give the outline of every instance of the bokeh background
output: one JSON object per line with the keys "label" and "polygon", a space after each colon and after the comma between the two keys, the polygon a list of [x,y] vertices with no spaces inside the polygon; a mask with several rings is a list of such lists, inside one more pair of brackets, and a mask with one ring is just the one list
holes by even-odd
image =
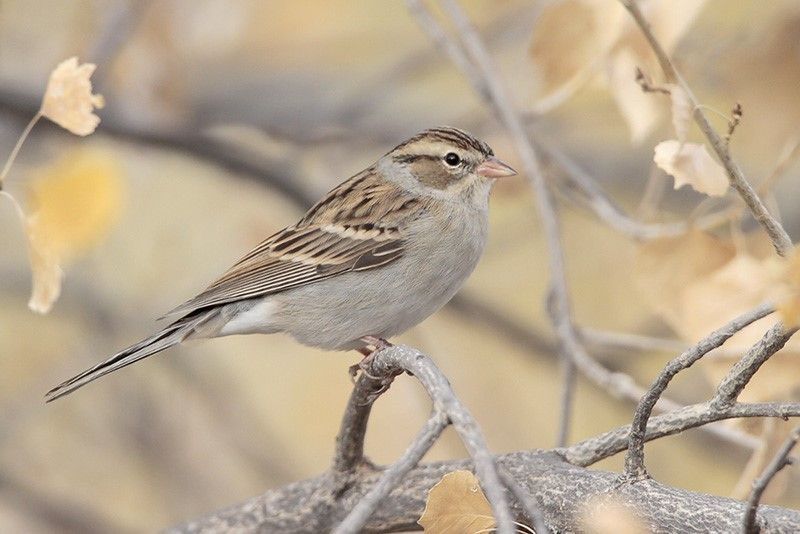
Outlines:
{"label": "bokeh background", "polygon": [[[501,158],[518,163],[508,137],[454,66],[434,48],[401,2],[361,0],[260,1],[256,0],[4,0],[0,5],[0,142],[7,154],[39,104],[51,69],[73,54],[98,65],[93,81],[107,101],[97,133],[80,139],[44,123],[37,126],[8,177],[7,189],[33,206],[40,191],[59,191],[65,231],[79,241],[67,265],[63,296],[48,316],[29,312],[30,274],[22,230],[9,203],[0,204],[0,532],[135,532],[155,530],[326,470],[351,384],[346,370],[359,356],[305,348],[282,336],[249,336],[190,343],[109,376],[56,403],[44,405],[41,397],[52,385],[150,333],[158,316],[199,290],[260,240],[295,220],[314,199],[420,129],[443,123],[467,128],[487,139]],[[554,446],[558,426],[560,369],[543,303],[547,284],[546,253],[527,181],[517,176],[498,185],[493,196],[491,237],[486,255],[454,306],[449,306],[401,338],[433,355],[482,426],[493,452]],[[670,136],[668,100],[654,96],[656,116],[647,127],[635,122],[645,111],[614,90],[615,76],[601,61],[578,89],[542,116],[534,114],[543,98],[585,67],[586,36],[597,30],[572,1],[555,11],[536,0],[464,1],[523,111],[531,113],[531,125],[589,170],[620,205],[641,216],[664,220],[684,220],[704,198],[686,189],[672,192],[670,179],[652,170],[652,146]],[[795,0],[681,1],[659,13],[666,20],[694,2],[697,11],[675,35],[674,56],[703,103],[725,115],[739,101],[746,113],[731,145],[749,177],[767,177],[800,133],[800,6]],[[681,340],[633,283],[638,245],[565,201],[563,231],[577,320],[593,328]],[[654,477],[669,484],[722,495],[734,492],[752,452],[695,430],[648,445],[648,464]],[[402,453],[429,412],[425,393],[408,377],[399,379],[376,405],[367,440],[368,456],[381,464]],[[580,380],[570,442],[629,422],[633,407]],[[593,348],[596,358],[647,383],[674,352]],[[773,196],[789,232],[799,236],[799,167],[789,160]],[[714,371],[692,370],[677,380],[669,395],[685,403],[707,399]],[[667,186],[657,214],[636,211],[652,173]],[[800,506],[797,477],[789,473],[766,500],[789,506]],[[457,438],[449,432],[428,456],[431,460],[465,456]],[[780,370],[788,383],[781,398],[792,396],[798,367]],[[597,465],[616,470],[619,457]]]}

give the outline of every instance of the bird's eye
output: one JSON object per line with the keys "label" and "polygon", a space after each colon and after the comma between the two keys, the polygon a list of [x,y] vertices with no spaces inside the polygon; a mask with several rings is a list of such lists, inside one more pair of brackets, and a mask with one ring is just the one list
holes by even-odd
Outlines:
{"label": "bird's eye", "polygon": [[444,160],[447,165],[454,167],[461,163],[461,159],[457,153],[450,152],[445,155]]}

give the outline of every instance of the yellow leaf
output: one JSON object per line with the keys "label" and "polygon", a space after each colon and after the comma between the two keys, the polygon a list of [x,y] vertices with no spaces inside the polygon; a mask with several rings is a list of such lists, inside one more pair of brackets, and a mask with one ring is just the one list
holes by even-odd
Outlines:
{"label": "yellow leaf", "polygon": [[704,145],[693,143],[682,143],[677,140],[668,140],[660,143],[654,148],[654,162],[667,173],[673,176],[675,190],[687,184],[697,191],[712,196],[723,196],[727,191],[729,183],[727,176],[722,166],[713,159]]}
{"label": "yellow leaf", "polygon": [[445,533],[460,533],[469,534],[492,529],[495,524],[490,505],[483,493],[477,479],[472,472],[465,470],[459,470],[447,474],[429,491],[426,507],[418,523],[423,527],[425,532],[434,534]]}
{"label": "yellow leaf", "polygon": [[33,288],[29,306],[34,312],[47,313],[59,295],[63,273],[62,266],[100,241],[107,233],[119,216],[122,199],[122,173],[119,165],[111,156],[103,152],[84,149],[70,154],[38,172],[31,185],[31,192],[34,214],[25,218],[33,280]]}
{"label": "yellow leaf", "polygon": [[42,103],[40,113],[60,126],[77,135],[85,136],[94,132],[100,121],[99,117],[93,113],[94,109],[103,107],[104,101],[101,95],[93,94],[90,78],[96,67],[94,64],[79,64],[77,57],[72,57],[59,64],[51,73]]}

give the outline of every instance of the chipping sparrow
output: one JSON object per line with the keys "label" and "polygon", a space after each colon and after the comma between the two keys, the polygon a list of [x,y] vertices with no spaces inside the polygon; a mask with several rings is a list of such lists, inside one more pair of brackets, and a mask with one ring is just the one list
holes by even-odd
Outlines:
{"label": "chipping sparrow", "polygon": [[403,142],[366,169],[336,187],[306,213],[299,222],[274,234],[251,251],[204,291],[167,314],[173,321],[159,332],[55,387],[45,396],[48,402],[74,391],[93,380],[191,338],[207,338],[238,334],[287,332],[303,344],[331,350],[356,349],[369,358],[371,347],[382,348],[388,338],[415,326],[449,301],[476,266],[487,238],[489,192],[497,178],[517,174],[513,169],[496,158],[488,145],[460,129],[443,127],[426,130]]}

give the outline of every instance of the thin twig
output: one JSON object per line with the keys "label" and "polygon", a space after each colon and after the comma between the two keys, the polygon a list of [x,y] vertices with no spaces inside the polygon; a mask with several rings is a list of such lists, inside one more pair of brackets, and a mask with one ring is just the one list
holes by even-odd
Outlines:
{"label": "thin twig", "polygon": [[690,88],[677,70],[664,49],[653,33],[651,28],[640,9],[636,0],[619,0],[630,13],[644,35],[655,54],[664,73],[667,82],[677,84],[683,89],[692,108],[695,121],[712,147],[726,171],[730,184],[742,198],[756,220],[768,234],[777,253],[782,256],[786,256],[792,248],[792,242],[788,234],[778,221],[772,216],[745,177],[740,167],[732,157],[725,139],[714,129]]}
{"label": "thin twig", "polygon": [[[409,5],[423,28],[463,71],[477,93],[485,98],[510,134],[522,162],[523,170],[536,194],[537,205],[547,242],[552,295],[560,316],[558,324],[554,324],[561,345],[560,352],[563,358],[572,360],[573,356],[566,346],[578,343],[571,317],[571,308],[564,266],[564,257],[557,212],[553,203],[535,150],[528,137],[522,118],[513,106],[510,94],[477,32],[466,14],[454,0],[442,0],[442,8],[453,22],[460,45],[448,36],[420,0],[408,0]],[[573,364],[565,362],[564,380],[567,386],[572,379],[570,369]],[[564,413],[562,427],[568,427],[570,413]],[[425,20],[419,20],[421,12],[425,12]],[[481,80],[477,85],[474,81],[476,77]],[[566,392],[572,390],[565,386]]]}
{"label": "thin twig", "polygon": [[753,486],[748,501],[746,510],[743,518],[742,529],[742,534],[756,534],[761,530],[757,522],[757,512],[760,500],[769,483],[776,475],[781,470],[785,467],[792,464],[792,460],[789,456],[792,450],[800,439],[800,427],[796,427],[783,444],[780,449],[772,460],[766,467],[761,475],[753,482]]}
{"label": "thin twig", "polygon": [[40,110],[34,114],[18,139],[13,149],[5,163],[2,170],[0,173],[0,191],[3,187],[3,183],[7,176],[23,144],[33,128],[41,118],[42,116],[41,110]]}
{"label": "thin twig", "polygon": [[654,337],[646,335],[635,334],[597,329],[588,327],[580,327],[579,334],[583,341],[588,344],[608,348],[630,350],[640,352],[651,352],[655,351],[666,352],[681,352],[687,349],[688,343],[677,339]]}
{"label": "thin twig", "polygon": [[765,333],[763,337],[747,351],[745,355],[735,364],[718,386],[712,401],[712,407],[719,410],[735,402],[741,392],[764,363],[773,355],[782,348],[797,330],[796,328],[787,331],[781,323],[777,323]]}
{"label": "thin twig", "polygon": [[708,215],[694,222],[648,223],[641,222],[628,215],[609,198],[591,175],[576,162],[546,140],[537,139],[537,145],[547,157],[555,163],[565,174],[565,180],[558,182],[567,188],[567,197],[576,201],[576,192],[579,196],[577,201],[591,211],[599,219],[615,230],[636,240],[648,240],[685,235],[693,226],[704,229],[712,228],[728,221],[735,210],[725,209]]}
{"label": "thin twig", "polygon": [[519,503],[528,519],[533,525],[536,534],[548,534],[551,532],[545,520],[539,505],[534,496],[527,493],[509,473],[506,469],[500,466],[499,471],[500,476],[504,484],[512,493]]}
{"label": "thin twig", "polygon": [[[800,403],[737,403],[720,410],[712,408],[710,401],[676,409],[649,419],[644,441],[649,441],[682,432],[688,429],[699,427],[704,428],[717,427],[714,422],[736,418],[771,417],[783,419],[800,416]],[[560,451],[567,461],[578,466],[588,466],[626,450],[628,446],[631,425],[625,425],[577,443]],[[726,425],[721,429],[728,429]]]}
{"label": "thin twig", "polygon": [[756,321],[774,312],[774,306],[770,304],[764,304],[739,316],[707,336],[698,343],[668,363],[661,372],[638,403],[631,427],[628,450],[625,460],[625,477],[630,480],[638,480],[647,476],[644,460],[644,441],[648,420],[656,403],[666,389],[673,377],[683,370],[688,368],[709,352],[719,347],[739,331]]}
{"label": "thin twig", "polygon": [[403,478],[410,471],[417,465],[432,446],[449,423],[448,417],[441,410],[435,409],[423,428],[403,455],[397,461],[384,471],[376,484],[362,497],[345,518],[332,532],[336,534],[355,534],[360,532],[380,503]]}

